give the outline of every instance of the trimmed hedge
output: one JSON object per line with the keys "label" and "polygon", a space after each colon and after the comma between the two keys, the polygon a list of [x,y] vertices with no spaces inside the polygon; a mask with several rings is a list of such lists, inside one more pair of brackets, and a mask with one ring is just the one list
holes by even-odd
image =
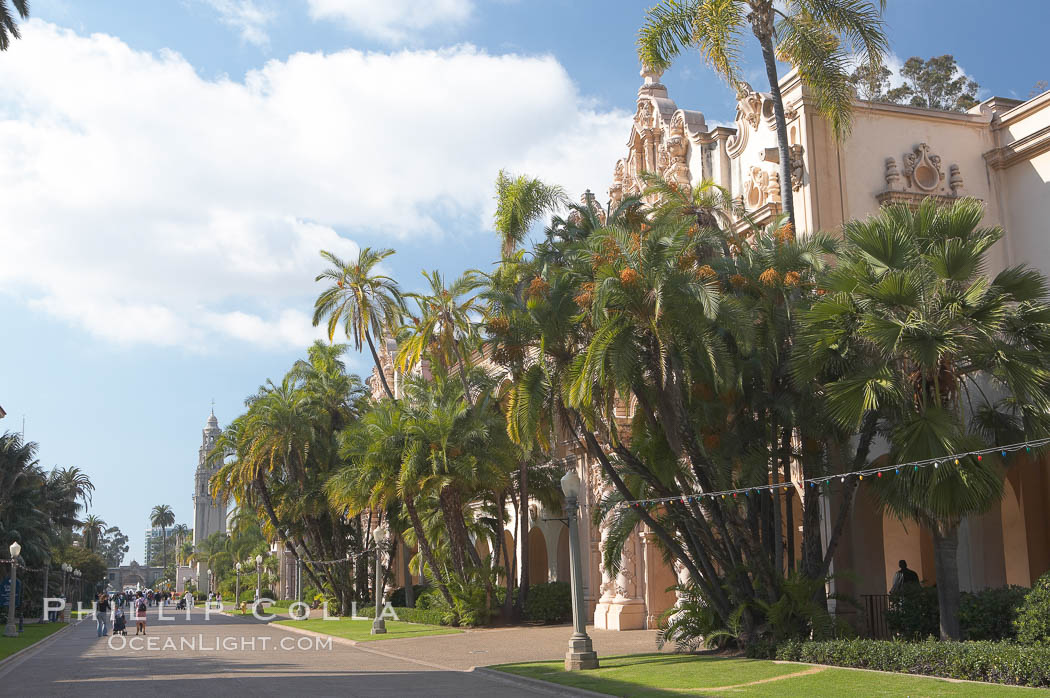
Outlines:
{"label": "trimmed hedge", "polygon": [[1050,646],[1050,572],[1042,575],[1027,594],[1017,613],[1015,624],[1018,640],[1025,643]]}
{"label": "trimmed hedge", "polygon": [[1050,647],[1028,646],[1005,642],[946,642],[933,640],[910,642],[857,639],[824,641],[788,641],[778,647],[775,658],[783,660],[951,678],[1036,687],[1050,687]]}
{"label": "trimmed hedge", "polygon": [[527,620],[548,623],[560,623],[569,621],[572,616],[571,586],[566,582],[550,582],[530,586],[524,610],[524,615]]}
{"label": "trimmed hedge", "polygon": [[[444,620],[446,612],[438,609],[427,609],[400,607],[393,606],[393,609],[396,613],[400,621],[423,624],[434,625],[449,625]],[[370,606],[365,608],[358,608],[357,612],[359,617],[374,618],[375,612],[374,606]]]}

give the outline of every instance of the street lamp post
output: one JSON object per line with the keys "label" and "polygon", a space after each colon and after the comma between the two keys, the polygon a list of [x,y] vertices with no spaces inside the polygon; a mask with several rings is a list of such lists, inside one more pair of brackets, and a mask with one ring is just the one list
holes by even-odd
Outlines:
{"label": "street lamp post", "polygon": [[381,603],[383,595],[383,583],[382,558],[389,536],[389,527],[385,522],[372,531],[376,546],[376,571],[375,594],[375,615],[370,634],[385,634],[387,630],[381,614]]}
{"label": "street lamp post", "polygon": [[569,530],[569,545],[571,576],[572,605],[574,626],[574,632],[570,639],[565,660],[565,670],[569,671],[599,668],[597,653],[593,650],[591,639],[586,632],[586,626],[577,518],[579,505],[578,500],[581,483],[576,471],[572,468],[561,478],[561,487],[566,499],[566,508]]}
{"label": "street lamp post", "polygon": [[77,601],[78,603],[82,602],[83,592],[82,575],[80,569],[74,569],[72,573],[75,580],[75,587],[77,591]]}
{"label": "street lamp post", "polygon": [[261,575],[263,558],[261,554],[258,554],[255,559],[256,563],[257,571],[257,585],[255,597],[256,601],[261,600]]}
{"label": "street lamp post", "polygon": [[43,589],[42,622],[49,622],[49,618],[47,614],[47,604],[49,580],[50,558],[45,564],[44,570]]}
{"label": "street lamp post", "polygon": [[236,589],[234,602],[234,606],[235,610],[238,607],[240,594],[240,573],[242,568],[242,564],[238,561],[235,566],[236,572]]}
{"label": "street lamp post", "polygon": [[206,600],[210,601],[210,597],[212,589],[212,572],[210,568],[207,568],[207,582],[206,593],[207,595]]}
{"label": "street lamp post", "polygon": [[63,578],[62,587],[62,594],[64,600],[67,593],[67,588],[68,574],[71,572],[72,568],[68,563],[62,563]]}
{"label": "street lamp post", "polygon": [[15,606],[17,586],[17,559],[21,551],[21,545],[16,541],[10,545],[9,550],[11,557],[11,568],[10,585],[8,594],[8,607],[7,622],[4,634],[5,637],[18,637],[18,631],[15,622]]}

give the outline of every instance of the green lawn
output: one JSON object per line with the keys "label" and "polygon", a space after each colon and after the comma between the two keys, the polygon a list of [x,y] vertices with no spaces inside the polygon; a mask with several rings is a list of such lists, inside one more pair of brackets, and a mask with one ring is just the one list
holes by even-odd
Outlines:
{"label": "green lawn", "polygon": [[16,638],[3,637],[0,633],[0,660],[5,658],[43,639],[62,628],[66,627],[66,623],[56,622],[57,623],[29,624],[24,625],[24,630],[20,637]]}
{"label": "green lawn", "polygon": [[[794,664],[781,664],[770,661],[687,655],[647,654],[618,657],[600,657],[601,668],[592,671],[564,672],[562,661],[521,663],[491,667],[506,672],[616,696],[667,698],[694,694],[728,696],[804,696],[808,698],[839,698],[843,696],[902,696],[938,698],[942,696],[984,698],[1048,695],[1043,690],[990,684],[959,683],[933,678]],[[766,679],[775,679],[762,683],[753,683]]]}
{"label": "green lawn", "polygon": [[372,619],[356,620],[344,618],[336,620],[311,619],[302,621],[284,620],[274,622],[277,624],[295,627],[361,642],[433,635],[455,634],[463,632],[455,628],[386,620],[387,634],[370,635]]}

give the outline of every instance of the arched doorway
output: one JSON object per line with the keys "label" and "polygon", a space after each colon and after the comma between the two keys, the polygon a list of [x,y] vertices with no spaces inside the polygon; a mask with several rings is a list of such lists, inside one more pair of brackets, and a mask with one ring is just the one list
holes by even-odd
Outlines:
{"label": "arched doorway", "polygon": [[528,544],[529,558],[528,563],[528,576],[530,584],[539,584],[548,582],[549,568],[546,541],[544,534],[539,527],[532,527],[529,533]]}
{"label": "arched doorway", "polygon": [[562,526],[559,538],[557,552],[556,581],[563,582],[569,582],[571,579],[571,575],[569,551],[569,532],[567,526]]}

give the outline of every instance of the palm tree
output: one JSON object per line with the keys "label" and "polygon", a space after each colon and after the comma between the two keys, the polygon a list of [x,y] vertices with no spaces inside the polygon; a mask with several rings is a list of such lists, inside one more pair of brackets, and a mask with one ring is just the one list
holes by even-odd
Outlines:
{"label": "palm tree", "polygon": [[496,188],[497,209],[495,215],[495,227],[502,240],[502,254],[504,258],[509,257],[524,239],[530,227],[539,217],[563,204],[565,200],[564,190],[559,186],[548,185],[537,179],[520,176],[512,179],[505,170],[500,170],[497,177]]}
{"label": "palm tree", "polygon": [[447,583],[417,509],[416,500],[427,487],[427,482],[416,477],[405,466],[404,454],[409,438],[405,416],[401,405],[394,403],[379,403],[372,407],[354,427],[341,433],[341,454],[348,464],[338,471],[326,484],[325,489],[332,504],[339,508],[345,508],[347,516],[355,516],[366,510],[387,511],[399,501],[404,504],[418,547],[434,581],[450,607],[455,603],[448,590]]}
{"label": "palm tree", "polygon": [[397,365],[404,372],[415,366],[428,352],[442,363],[446,369],[456,362],[465,400],[473,407],[474,402],[467,376],[469,369],[464,348],[468,349],[477,337],[477,329],[475,324],[478,296],[470,295],[484,284],[482,277],[475,272],[467,271],[447,286],[440,272],[422,272],[430,286],[430,293],[426,295],[412,294],[419,307],[421,318],[412,318],[412,324],[407,328],[410,334],[398,350]]}
{"label": "palm tree", "polygon": [[106,522],[99,517],[93,514],[87,516],[81,525],[81,529],[84,541],[85,548],[92,551],[96,550],[104,535],[107,528]]}
{"label": "palm tree", "polygon": [[150,520],[152,526],[162,528],[162,551],[163,567],[167,567],[167,540],[166,531],[167,527],[172,525],[175,521],[174,513],[169,505],[155,505],[151,511]]}
{"label": "palm tree", "polygon": [[[1050,410],[1050,329],[1046,322],[1047,281],[1039,272],[1020,266],[1006,269],[993,278],[985,277],[986,253],[1004,234],[1000,227],[980,227],[983,204],[969,198],[941,207],[928,198],[915,211],[905,206],[887,207],[871,219],[844,224],[845,245],[838,267],[827,277],[827,295],[811,309],[799,349],[818,363],[838,364],[847,356],[860,366],[824,386],[833,416],[844,426],[855,427],[868,415],[877,413],[890,440],[890,463],[937,459],[1017,438],[997,425],[1011,424],[1026,439],[1047,435]],[[883,508],[927,527],[933,535],[942,638],[959,639],[958,528],[963,518],[985,512],[1003,496],[1000,464],[990,457],[953,457],[932,468],[923,468],[875,481],[874,491]]]}
{"label": "palm tree", "polygon": [[736,89],[742,90],[740,44],[747,23],[759,43],[773,102],[779,154],[781,197],[785,211],[793,227],[795,223],[792,194],[788,136],[783,102],[777,74],[777,59],[786,61],[796,68],[803,83],[814,92],[819,112],[830,122],[837,137],[842,138],[849,133],[854,92],[849,81],[852,60],[856,54],[872,66],[880,66],[889,43],[883,31],[881,15],[886,1],[842,0],[664,0],[650,10],[638,37],[638,54],[643,64],[650,69],[665,70],[680,53],[689,48],[697,48],[703,58]]}
{"label": "palm tree", "polygon": [[[0,0],[0,51],[9,49],[11,38],[17,39],[21,37],[19,30],[11,11],[7,4],[7,0]],[[29,14],[28,0],[12,0],[13,8],[23,20],[27,19]]]}
{"label": "palm tree", "polygon": [[[521,307],[527,291],[520,275],[514,273],[521,265],[514,264],[510,259],[534,222],[566,201],[564,190],[559,186],[546,184],[540,180],[521,175],[513,179],[502,169],[497,175],[496,190],[497,208],[495,216],[495,227],[502,240],[502,254],[505,266],[494,280],[498,288],[500,281],[509,282],[512,288],[504,289],[514,298],[507,298],[508,303]],[[529,541],[529,489],[528,476],[533,454],[523,449],[519,462],[517,504],[518,540],[522,542],[519,555],[519,596],[516,607],[522,609],[528,594],[528,545],[523,542]],[[519,381],[522,362],[514,361],[510,371],[512,380]],[[506,324],[509,330],[511,321],[507,320]],[[594,213],[588,209],[587,214]]]}
{"label": "palm tree", "polygon": [[185,540],[190,533],[189,527],[185,524],[180,524],[173,526],[173,534],[176,539],[176,561],[178,564],[182,564],[182,547]]}
{"label": "palm tree", "polygon": [[314,327],[327,317],[329,341],[333,340],[336,329],[342,321],[346,337],[352,340],[357,351],[362,349],[363,341],[367,343],[384,390],[391,399],[396,399],[389,385],[374,344],[372,333],[381,341],[400,324],[405,310],[403,298],[396,281],[386,275],[374,273],[375,266],[394,253],[393,249],[360,248],[357,260],[352,263],[344,261],[332,253],[323,250],[320,255],[333,265],[316,277],[315,282],[326,278],[332,282],[316,299],[313,320]]}

